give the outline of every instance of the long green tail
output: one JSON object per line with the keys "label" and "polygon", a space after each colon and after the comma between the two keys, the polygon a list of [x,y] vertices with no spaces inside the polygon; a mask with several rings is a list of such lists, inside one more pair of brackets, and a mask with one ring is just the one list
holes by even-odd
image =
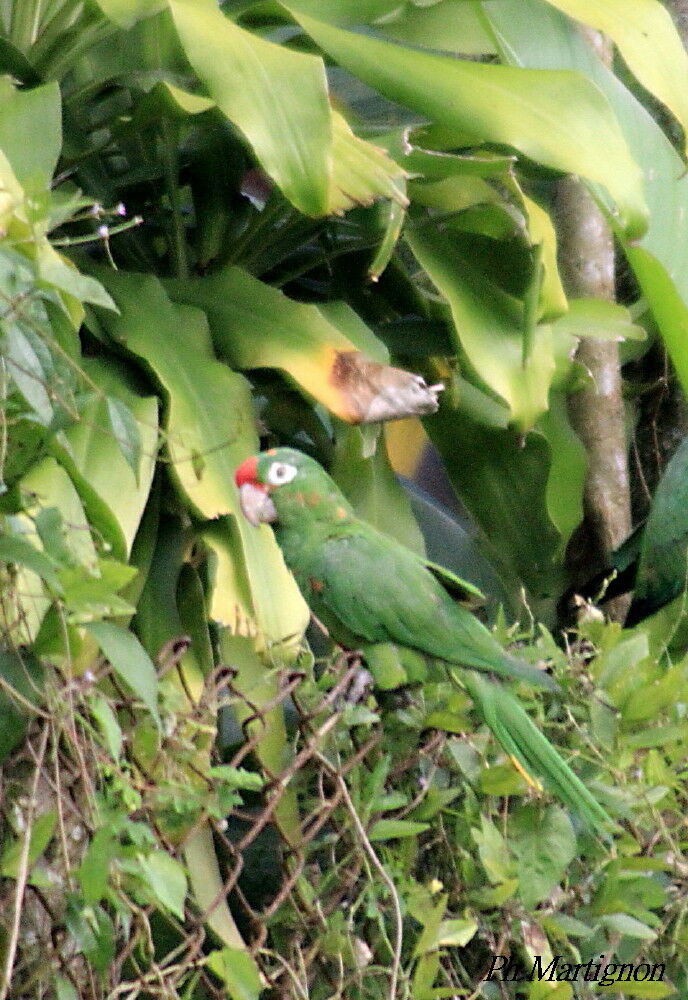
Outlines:
{"label": "long green tail", "polygon": [[472,671],[457,670],[451,672],[458,676],[482,714],[485,722],[497,739],[506,753],[514,757],[528,774],[542,780],[552,794],[559,798],[561,802],[575,812],[590,831],[607,833],[615,824],[579,778],[575,775],[541,731],[536,727],[515,697],[505,688]]}

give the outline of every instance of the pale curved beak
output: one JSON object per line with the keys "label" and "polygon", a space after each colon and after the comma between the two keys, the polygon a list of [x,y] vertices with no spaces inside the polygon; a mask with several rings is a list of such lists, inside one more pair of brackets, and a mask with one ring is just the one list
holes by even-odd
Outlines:
{"label": "pale curved beak", "polygon": [[277,520],[277,511],[272,501],[264,488],[253,483],[247,482],[241,485],[239,489],[240,504],[243,514],[252,525],[257,526],[261,523],[271,523]]}

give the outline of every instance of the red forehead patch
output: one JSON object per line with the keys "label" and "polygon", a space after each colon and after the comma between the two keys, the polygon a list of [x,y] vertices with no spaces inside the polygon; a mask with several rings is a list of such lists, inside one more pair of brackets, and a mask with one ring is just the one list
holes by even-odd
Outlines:
{"label": "red forehead patch", "polygon": [[239,487],[247,483],[255,483],[257,474],[257,457],[251,456],[239,465],[235,471],[234,476],[235,484]]}

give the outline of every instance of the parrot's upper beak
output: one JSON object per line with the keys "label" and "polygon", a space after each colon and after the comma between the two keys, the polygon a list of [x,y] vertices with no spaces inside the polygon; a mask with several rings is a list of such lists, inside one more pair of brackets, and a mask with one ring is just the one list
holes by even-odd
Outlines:
{"label": "parrot's upper beak", "polygon": [[271,523],[277,519],[277,511],[267,492],[267,488],[256,481],[257,469],[257,460],[254,456],[247,459],[237,467],[234,477],[236,484],[239,488],[239,495],[242,511],[247,520],[256,527],[261,523]]}

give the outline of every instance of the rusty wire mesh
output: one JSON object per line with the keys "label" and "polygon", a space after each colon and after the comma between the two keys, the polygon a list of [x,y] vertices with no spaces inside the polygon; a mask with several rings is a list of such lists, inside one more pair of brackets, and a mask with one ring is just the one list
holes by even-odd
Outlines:
{"label": "rusty wire mesh", "polygon": [[[16,1000],[54,996],[50,977],[58,974],[71,984],[80,1000],[133,1000],[138,996],[183,997],[191,982],[207,997],[227,997],[226,989],[202,962],[214,942],[208,930],[209,911],[228,902],[236,922],[263,975],[268,997],[292,998],[310,997],[313,983],[329,984],[325,995],[346,996],[351,980],[367,975],[380,982],[378,996],[388,996],[389,967],[376,967],[364,938],[351,935],[352,960],[345,964],[327,935],[331,914],[356,910],[372,878],[379,880],[385,876],[346,786],[354,769],[374,768],[380,754],[381,725],[372,718],[367,725],[348,729],[340,723],[353,684],[361,698],[360,661],[345,655],[327,664],[317,686],[309,673],[281,672],[275,701],[260,708],[245,701],[233,683],[231,670],[222,667],[207,679],[202,697],[176,713],[173,729],[167,727],[153,761],[143,762],[133,741],[125,737],[120,761],[113,761],[96,736],[91,717],[93,691],[107,691],[114,712],[132,724],[142,714],[104,661],[95,673],[68,680],[51,667],[42,706],[20,747],[5,761],[0,773],[2,839],[22,843],[22,832],[48,813],[55,814],[55,826],[38,862],[3,869],[0,881],[0,920],[5,941],[15,948],[9,996]],[[121,905],[112,955],[98,975],[84,958],[69,928],[68,903],[86,849],[99,827],[94,805],[98,784],[127,779],[138,797],[130,816],[148,825],[160,849],[182,860],[185,842],[207,818],[201,810],[180,836],[171,836],[161,822],[156,787],[161,761],[166,769],[177,765],[179,732],[211,731],[219,704],[244,706],[241,738],[223,762],[233,766],[262,771],[266,783],[261,793],[212,822],[223,887],[204,914],[188,897],[182,921],[130,892],[122,875],[112,883]],[[277,706],[284,708],[289,718],[289,759],[280,773],[268,773],[256,758],[266,714]],[[395,758],[390,778],[403,778],[435,766],[446,737],[430,730],[422,744]],[[287,787],[296,788],[300,814],[300,842],[286,843],[274,819]],[[207,779],[188,754],[177,778],[202,783]],[[385,912],[370,916],[396,932],[391,898]],[[178,657],[173,651],[162,673],[176,670]],[[217,751],[208,744],[209,759],[218,762]],[[409,814],[413,801],[399,815]]]}

